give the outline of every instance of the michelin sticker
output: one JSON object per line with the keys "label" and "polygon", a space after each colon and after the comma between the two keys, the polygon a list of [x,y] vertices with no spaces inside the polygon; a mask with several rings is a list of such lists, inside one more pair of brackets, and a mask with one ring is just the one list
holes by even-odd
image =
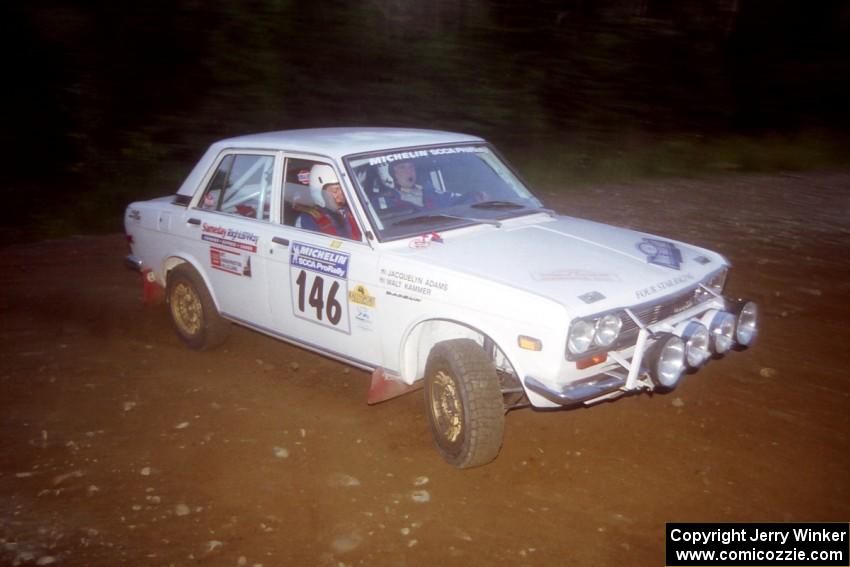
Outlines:
{"label": "michelin sticker", "polygon": [[334,250],[297,242],[293,242],[290,249],[290,279],[294,316],[346,333],[350,333],[348,298],[348,274],[350,255]]}
{"label": "michelin sticker", "polygon": [[425,150],[418,150],[401,152],[370,158],[369,166],[377,165],[388,164],[398,161],[407,161],[419,158],[441,155],[475,153],[482,153],[487,150],[477,146],[459,146],[455,147],[432,148]]}

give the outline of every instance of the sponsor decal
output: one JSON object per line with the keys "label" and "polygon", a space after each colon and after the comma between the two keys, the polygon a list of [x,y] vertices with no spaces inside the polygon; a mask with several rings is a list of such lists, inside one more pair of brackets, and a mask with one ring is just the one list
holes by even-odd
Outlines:
{"label": "sponsor decal", "polygon": [[641,242],[636,245],[638,249],[647,256],[648,263],[659,265],[678,270],[682,262],[682,258],[681,251],[673,244],[669,242],[650,238],[644,238]]}
{"label": "sponsor decal", "polygon": [[202,228],[202,239],[213,244],[250,252],[256,252],[258,240],[258,236],[250,232],[203,223]]}
{"label": "sponsor decal", "polygon": [[389,164],[398,161],[406,161],[418,158],[433,156],[444,155],[467,153],[480,153],[484,151],[482,148],[466,146],[455,147],[435,148],[424,150],[407,151],[384,155],[371,158],[369,164],[371,166],[376,165]]}
{"label": "sponsor decal", "polygon": [[339,240],[333,240],[330,245],[331,248],[336,249],[340,249],[342,245],[342,242]]}
{"label": "sponsor decal", "polygon": [[375,307],[375,297],[370,295],[367,289],[364,285],[358,284],[350,291],[348,296],[350,302],[368,307]]}
{"label": "sponsor decal", "polygon": [[654,284],[645,288],[634,291],[637,299],[643,299],[663,291],[679,286],[684,283],[694,280],[694,276],[689,273]]}
{"label": "sponsor decal", "polygon": [[329,249],[298,242],[293,242],[290,247],[290,283],[292,298],[293,314],[297,317],[346,334],[350,333],[348,291],[348,271],[350,258],[348,254]]}
{"label": "sponsor decal", "polygon": [[362,306],[358,306],[354,317],[355,325],[358,328],[365,331],[373,331],[373,327],[372,310]]}
{"label": "sponsor decal", "polygon": [[621,278],[616,274],[583,269],[558,269],[545,272],[532,273],[532,278],[539,281],[579,281],[602,282],[620,282]]}
{"label": "sponsor decal", "polygon": [[220,248],[210,247],[210,263],[212,268],[239,276],[251,277],[251,258],[250,256]]}
{"label": "sponsor decal", "polygon": [[710,263],[711,261],[710,259],[705,256],[699,256],[693,259],[700,264],[704,265]]}
{"label": "sponsor decal", "polygon": [[601,293],[597,291],[592,291],[578,296],[580,300],[588,304],[594,303],[602,300],[606,297]]}
{"label": "sponsor decal", "polygon": [[380,283],[385,284],[388,288],[425,295],[431,295],[434,291],[441,292],[448,292],[448,283],[443,281],[438,280],[415,274],[389,269],[381,269]]}
{"label": "sponsor decal", "polygon": [[128,218],[138,223],[141,219],[141,214],[139,210],[135,209],[131,209],[128,213]]}
{"label": "sponsor decal", "polygon": [[415,249],[424,248],[430,246],[431,242],[443,243],[443,239],[438,233],[434,232],[428,234],[424,234],[416,237],[409,243],[409,247]]}
{"label": "sponsor decal", "polygon": [[294,268],[301,268],[325,275],[343,279],[347,279],[350,256],[345,253],[297,242],[293,242],[291,246],[290,265]]}

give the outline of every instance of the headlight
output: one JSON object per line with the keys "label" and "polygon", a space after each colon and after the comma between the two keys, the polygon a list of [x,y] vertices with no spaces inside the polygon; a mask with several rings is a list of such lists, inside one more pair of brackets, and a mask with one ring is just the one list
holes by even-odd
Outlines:
{"label": "headlight", "polygon": [[593,341],[595,332],[595,327],[593,323],[586,320],[581,319],[574,322],[571,327],[568,342],[568,346],[571,353],[576,354],[581,354],[587,351]]}
{"label": "headlight", "polygon": [[758,307],[754,302],[741,300],[733,311],[737,312],[737,321],[735,335],[735,340],[741,347],[745,348],[753,344],[758,333]]}
{"label": "headlight", "polygon": [[712,291],[710,292],[700,286],[696,289],[695,294],[696,301],[699,303],[713,299],[715,296],[711,292],[718,295],[722,295],[724,290],[728,272],[728,268],[723,268],[708,279],[703,281],[701,284]]}
{"label": "headlight", "polygon": [[728,273],[728,268],[723,268],[708,281],[705,286],[709,287],[713,291],[718,294],[722,294],[724,289]]}
{"label": "headlight", "polygon": [[615,342],[619,335],[620,330],[622,326],[622,321],[619,316],[612,314],[608,314],[599,319],[596,323],[595,328],[595,334],[594,343],[600,346],[609,346]]}

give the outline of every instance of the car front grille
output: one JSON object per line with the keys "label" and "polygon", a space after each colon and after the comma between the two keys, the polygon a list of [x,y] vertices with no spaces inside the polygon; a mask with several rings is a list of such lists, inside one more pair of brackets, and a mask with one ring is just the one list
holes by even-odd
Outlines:
{"label": "car front grille", "polygon": [[[692,307],[697,303],[697,287],[671,298],[667,298],[660,302],[652,304],[645,304],[631,309],[632,313],[646,326],[654,324]],[[637,333],[639,327],[628,314],[623,311],[620,315],[623,324],[621,330],[621,339],[628,338]]]}
{"label": "car front grille", "polygon": [[[664,298],[658,301],[639,304],[628,308],[640,321],[645,326],[653,325],[711,299],[712,294],[704,289],[699,284],[676,295]],[[623,349],[635,344],[639,329],[638,324],[626,313],[625,309],[620,309],[614,312],[620,317],[622,324],[619,335],[614,344],[606,348],[595,348],[579,355],[573,355],[569,352],[569,348],[564,349],[567,360],[575,360],[592,356],[607,351]]]}

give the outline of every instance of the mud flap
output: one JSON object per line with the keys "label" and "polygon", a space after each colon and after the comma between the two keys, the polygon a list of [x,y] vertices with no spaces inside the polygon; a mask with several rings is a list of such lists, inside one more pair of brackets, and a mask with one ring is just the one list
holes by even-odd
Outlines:
{"label": "mud flap", "polygon": [[370,389],[368,393],[367,404],[371,405],[379,403],[422,388],[424,381],[420,380],[411,385],[409,385],[401,381],[387,378],[382,368],[378,368],[372,373],[372,377]]}
{"label": "mud flap", "polygon": [[151,269],[146,269],[141,272],[143,283],[143,300],[145,305],[159,305],[164,301],[165,293],[165,289],[157,283],[154,273]]}

